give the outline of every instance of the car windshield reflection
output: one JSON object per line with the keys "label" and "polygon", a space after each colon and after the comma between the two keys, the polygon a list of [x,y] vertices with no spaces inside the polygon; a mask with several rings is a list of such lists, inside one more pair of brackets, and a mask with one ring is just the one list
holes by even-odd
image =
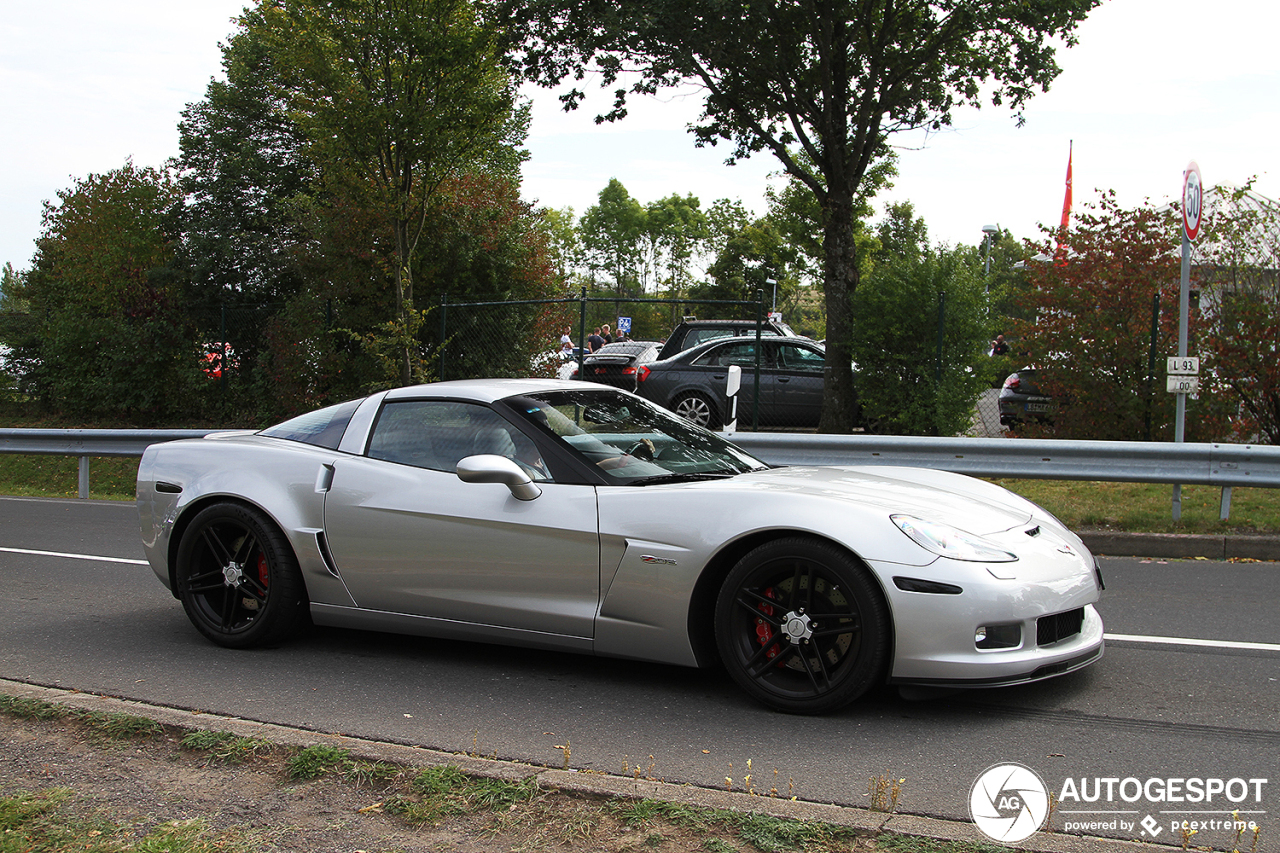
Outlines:
{"label": "car windshield reflection", "polygon": [[605,390],[574,390],[527,395],[506,400],[514,410],[565,445],[571,452],[622,485],[641,485],[725,477],[769,467],[713,433],[701,429],[639,398]]}

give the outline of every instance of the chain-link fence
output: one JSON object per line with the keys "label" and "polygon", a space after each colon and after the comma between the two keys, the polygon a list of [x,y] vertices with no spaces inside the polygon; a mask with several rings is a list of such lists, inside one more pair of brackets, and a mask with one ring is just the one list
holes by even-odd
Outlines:
{"label": "chain-link fence", "polygon": [[[706,301],[590,296],[585,294],[550,300],[491,302],[441,302],[430,311],[421,332],[422,353],[429,355],[430,373],[439,380],[500,377],[582,378],[626,388],[704,425],[719,429],[734,415],[726,391],[730,366],[742,370],[736,412],[738,429],[813,430],[823,405],[824,347],[817,341],[786,337],[787,328],[769,316],[765,301]],[[198,380],[213,400],[272,417],[271,411],[299,411],[367,393],[369,364],[361,361],[360,342],[346,329],[360,318],[340,315],[331,303],[320,302],[305,306],[274,304],[214,305],[187,311]],[[21,367],[3,346],[36,321],[31,315],[10,314],[0,317],[0,355],[0,398],[16,395]],[[983,436],[1002,435],[997,399],[999,378],[993,373],[992,387],[978,400],[969,434]],[[665,343],[679,331],[683,347],[704,346],[690,356],[655,364]],[[604,339],[617,343],[595,354],[591,348]]]}

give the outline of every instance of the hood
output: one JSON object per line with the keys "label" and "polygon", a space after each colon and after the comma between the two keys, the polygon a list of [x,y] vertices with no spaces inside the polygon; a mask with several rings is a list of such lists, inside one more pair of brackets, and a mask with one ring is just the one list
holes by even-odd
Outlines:
{"label": "hood", "polygon": [[784,491],[850,503],[864,510],[881,509],[885,514],[902,513],[945,523],[977,535],[988,535],[1028,524],[1037,513],[1035,505],[996,485],[967,476],[929,469],[886,466],[843,466],[803,467],[780,468],[746,474],[713,484],[724,487]]}

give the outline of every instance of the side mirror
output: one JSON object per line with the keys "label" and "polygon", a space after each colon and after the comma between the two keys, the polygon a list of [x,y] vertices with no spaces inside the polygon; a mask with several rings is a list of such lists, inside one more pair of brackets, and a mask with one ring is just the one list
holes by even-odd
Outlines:
{"label": "side mirror", "polygon": [[541,489],[533,483],[527,473],[511,460],[505,457],[489,454],[482,454],[463,458],[457,463],[456,472],[460,480],[469,483],[499,483],[507,486],[513,496],[522,501],[532,501],[541,495]]}

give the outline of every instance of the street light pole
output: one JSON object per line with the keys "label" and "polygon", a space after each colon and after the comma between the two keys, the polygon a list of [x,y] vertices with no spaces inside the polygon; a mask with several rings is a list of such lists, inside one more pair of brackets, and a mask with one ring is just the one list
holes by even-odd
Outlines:
{"label": "street light pole", "polygon": [[996,236],[999,232],[999,225],[984,225],[982,229],[984,236],[983,242],[984,252],[984,277],[989,275],[991,246]]}

